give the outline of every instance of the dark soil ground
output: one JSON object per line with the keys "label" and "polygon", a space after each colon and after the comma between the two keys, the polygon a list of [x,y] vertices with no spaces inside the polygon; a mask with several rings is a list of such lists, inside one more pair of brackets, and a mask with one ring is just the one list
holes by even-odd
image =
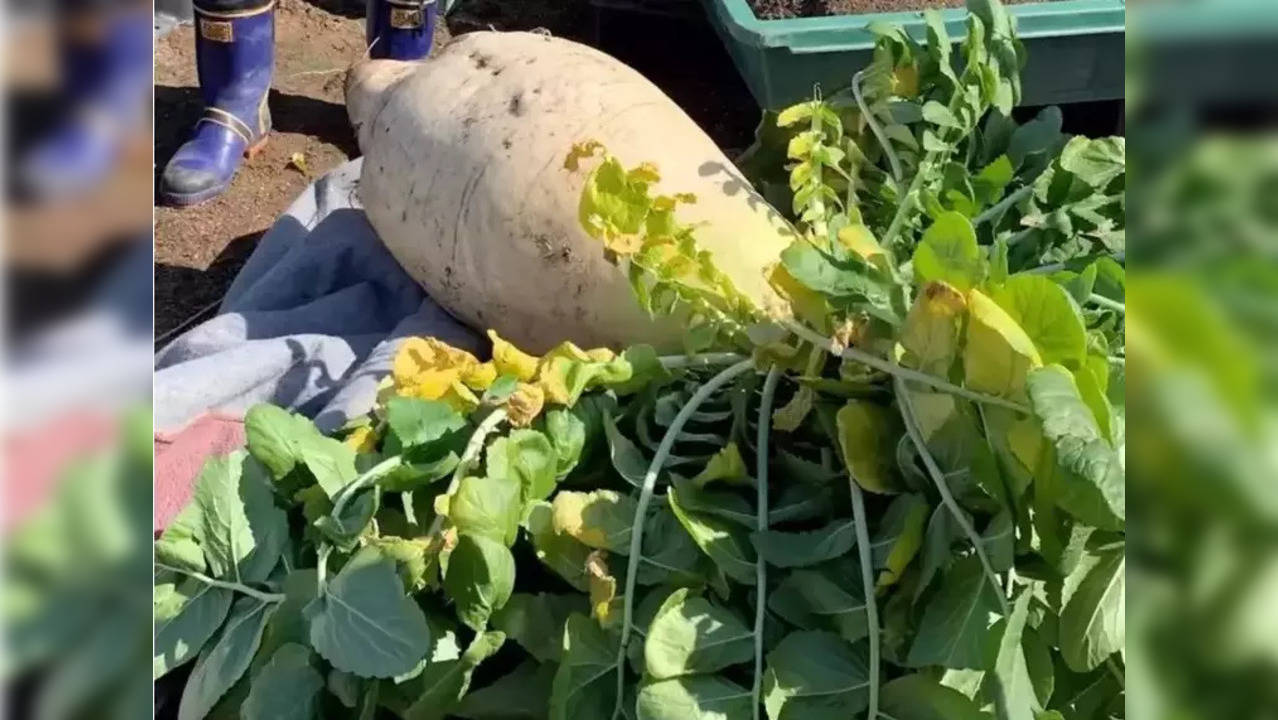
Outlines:
{"label": "dark soil ground", "polygon": [[[827,16],[941,8],[963,7],[966,0],[748,0],[756,16],[765,19],[777,19],[798,17]],[[1004,0],[1004,4],[1014,4],[1036,0]]]}
{"label": "dark soil ground", "polygon": [[[155,208],[155,303],[157,339],[196,316],[208,317],[266,229],[313,179],[358,153],[343,106],[344,69],[364,52],[363,2],[345,5],[339,0],[280,0],[277,5],[275,78],[270,103],[275,128],[264,151],[245,163],[225,195],[194,208]],[[670,95],[724,148],[741,150],[748,145],[759,116],[756,106],[722,46],[702,16],[698,5],[689,4],[692,19],[596,8],[585,0],[463,0],[453,14],[438,25],[434,46],[439,47],[453,35],[478,30],[549,30],[552,34],[598,46],[644,73]],[[158,41],[155,53],[155,180],[202,112],[195,72],[192,27],[183,25]],[[291,162],[295,152],[304,157],[305,172]]]}

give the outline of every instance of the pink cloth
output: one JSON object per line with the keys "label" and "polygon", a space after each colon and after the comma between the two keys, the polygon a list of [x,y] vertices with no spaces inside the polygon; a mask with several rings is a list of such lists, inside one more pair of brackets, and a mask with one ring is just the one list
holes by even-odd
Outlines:
{"label": "pink cloth", "polygon": [[42,425],[14,431],[4,439],[4,461],[3,506],[0,520],[6,533],[39,509],[55,493],[59,481],[70,463],[105,447],[117,437],[117,420],[113,417],[91,411],[75,411],[60,416]]}
{"label": "pink cloth", "polygon": [[242,419],[216,413],[205,413],[176,433],[157,433],[155,437],[155,468],[153,518],[155,532],[159,533],[173,520],[192,496],[194,482],[207,459],[212,455],[226,454],[245,445],[245,435]]}

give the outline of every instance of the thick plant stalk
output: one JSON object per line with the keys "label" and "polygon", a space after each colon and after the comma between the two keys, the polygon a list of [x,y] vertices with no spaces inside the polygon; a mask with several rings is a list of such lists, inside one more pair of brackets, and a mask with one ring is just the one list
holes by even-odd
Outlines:
{"label": "thick plant stalk", "polygon": [[[507,413],[506,408],[497,408],[482,421],[471,436],[455,469],[446,493],[452,493],[456,491],[462,479],[478,461],[479,455],[483,448],[486,437],[494,431],[500,423],[506,419]],[[427,535],[434,538],[443,528],[444,516],[438,514],[433,521]]]}
{"label": "thick plant stalk", "polygon": [[912,380],[976,402],[1000,406],[1025,414],[1031,412],[1026,407],[999,397],[973,391],[954,385],[932,375],[900,366],[878,357],[850,347],[837,350],[831,340],[795,321],[785,321],[786,328],[803,339],[814,344],[832,354],[864,364],[891,375],[895,378]]}
{"label": "thick plant stalk", "polygon": [[870,543],[863,494],[856,480],[849,470],[849,482],[856,533],[863,591],[865,596],[869,647],[869,673],[870,681],[867,720],[876,720],[878,713],[880,662],[880,637]]}
{"label": "thick plant stalk", "polygon": [[722,352],[723,353],[708,353],[689,355],[681,355],[663,356],[658,358],[662,366],[668,370],[729,364],[738,362],[744,358],[742,354]]}
{"label": "thick plant stalk", "polygon": [[895,389],[901,413],[907,432],[920,454],[928,471],[931,476],[944,503],[968,539],[973,545],[987,579],[994,590],[1004,615],[1009,615],[1009,607],[997,574],[993,569],[980,537],[967,516],[958,505],[944,479],[943,474],[927,447],[917,423],[908,389],[904,381],[899,377],[894,379]]}
{"label": "thick plant stalk", "polygon": [[338,497],[334,501],[331,517],[336,521],[342,511],[354,495],[363,488],[374,483],[383,476],[400,467],[404,463],[402,455],[397,455],[386,459],[366,471],[339,491]]}
{"label": "thick plant stalk", "polygon": [[285,599],[285,595],[260,591],[240,583],[228,582],[215,579],[201,573],[171,566],[157,562],[153,566],[158,570],[165,570],[189,577],[210,586],[229,590],[253,597],[264,602],[276,603],[281,602]]}
{"label": "thick plant stalk", "polygon": [[623,619],[616,661],[616,682],[617,696],[612,718],[620,717],[624,696],[625,662],[627,642],[633,627],[634,598],[637,580],[637,571],[642,551],[643,521],[652,498],[657,478],[681,430],[702,403],[729,381],[753,367],[753,361],[747,358],[721,371],[698,389],[678,413],[665,433],[644,477],[635,512],[635,521],[632,527],[623,604]]}
{"label": "thick plant stalk", "polygon": [[1088,302],[1095,304],[1108,309],[1113,310],[1121,314],[1125,314],[1125,304],[1113,300],[1107,297],[1094,293],[1089,295]]}
{"label": "thick plant stalk", "polygon": [[[757,493],[756,525],[759,532],[768,530],[768,465],[770,433],[773,401],[781,373],[780,367],[773,366],[766,377],[761,394],[756,442],[756,471]],[[756,561],[756,604],[753,634],[755,663],[752,689],[753,711],[754,720],[760,720],[759,711],[763,669],[763,639],[762,634],[766,603],[765,593],[766,583],[766,563],[761,554]]]}
{"label": "thick plant stalk", "polygon": [[865,101],[862,94],[860,84],[864,71],[859,71],[853,75],[852,84],[852,89],[855,100],[861,113],[884,152],[889,162],[894,180],[899,183],[902,179],[903,174],[899,159]]}

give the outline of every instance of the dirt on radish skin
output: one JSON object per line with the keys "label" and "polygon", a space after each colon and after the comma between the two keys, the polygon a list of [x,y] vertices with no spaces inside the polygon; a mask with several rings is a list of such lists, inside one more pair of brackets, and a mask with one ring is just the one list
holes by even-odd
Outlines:
{"label": "dirt on radish skin", "polygon": [[536,353],[565,338],[585,347],[646,343],[678,349],[683,327],[671,318],[655,322],[637,305],[624,270],[606,259],[602,245],[582,229],[578,209],[588,171],[568,171],[563,164],[577,142],[598,141],[628,167],[651,161],[662,174],[658,192],[696,194],[697,202],[681,208],[681,221],[704,224],[696,239],[740,290],[762,307],[772,295],[763,271],[789,243],[793,230],[753,189],[716,145],[673,101],[639,73],[602,52],[570,41],[531,33],[476,32],[457,38],[426,63],[369,62],[352,69],[347,81],[347,107],[365,157],[360,184],[361,199],[372,225],[403,267],[439,302],[467,324],[489,328]]}

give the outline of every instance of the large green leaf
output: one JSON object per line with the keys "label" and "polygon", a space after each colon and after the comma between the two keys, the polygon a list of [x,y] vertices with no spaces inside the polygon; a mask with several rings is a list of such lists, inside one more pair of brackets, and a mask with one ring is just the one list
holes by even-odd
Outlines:
{"label": "large green leaf", "polygon": [[154,585],[153,607],[154,625],[153,679],[157,679],[195,657],[223,623],[234,599],[231,591],[214,587],[193,579],[177,577],[171,581]]}
{"label": "large green leaf", "polygon": [[256,674],[251,688],[241,710],[242,720],[312,720],[316,714],[324,681],[312,663],[312,653],[306,646],[290,643],[278,648],[264,667]]}
{"label": "large green leaf", "polygon": [[154,553],[156,562],[171,567],[201,573],[205,572],[207,565],[203,552],[196,538],[196,534],[202,521],[200,507],[195,503],[188,503],[154,542]]}
{"label": "large green leaf", "polygon": [[393,396],[386,401],[385,410],[387,426],[397,439],[401,448],[405,449],[431,443],[464,428],[467,424],[465,418],[448,404],[441,401],[429,400],[400,396]]}
{"label": "large green leaf", "polygon": [[927,605],[907,657],[907,664],[915,668],[935,665],[957,669],[985,667],[984,644],[991,621],[991,615],[1001,611],[997,595],[984,576],[980,563],[975,557],[968,557],[957,562],[946,574],[941,585]]}
{"label": "large green leaf", "polygon": [[[831,630],[850,642],[858,641],[868,634],[866,604],[859,574],[859,566],[854,563],[841,563],[839,567],[824,567],[817,569],[798,569],[791,572],[768,596],[768,607],[783,619],[800,628],[810,630]],[[830,572],[837,569],[844,572]]]}
{"label": "large green leaf", "polygon": [[768,530],[751,533],[750,540],[756,551],[771,565],[779,567],[804,567],[814,565],[847,553],[856,544],[855,523],[852,518],[838,518],[819,529],[811,531],[791,532]]}
{"label": "large green leaf", "polygon": [[427,666],[421,675],[411,681],[411,687],[416,693],[416,698],[403,715],[405,720],[443,720],[466,693],[474,671],[482,662],[496,653],[504,643],[506,637],[502,632],[480,632],[457,659],[441,662],[434,662]]}
{"label": "large green leaf", "polygon": [[1086,332],[1081,312],[1066,290],[1042,274],[1019,274],[1011,277],[1001,286],[993,289],[991,296],[1025,332],[1033,342],[1043,363],[1081,362],[1086,350]]}
{"label": "large green leaf", "polygon": [[197,478],[192,501],[199,510],[193,534],[205,554],[210,574],[216,578],[244,582],[257,582],[265,579],[275,565],[287,536],[285,513],[275,507],[271,492],[252,468],[259,466],[241,450],[228,455],[210,458]]}
{"label": "large green leaf", "polygon": [[727,609],[713,605],[703,597],[689,596],[688,589],[679,589],[670,595],[662,605],[648,628],[645,641],[645,666],[647,674],[656,679],[662,679],[697,673],[712,673],[726,667],[750,660],[753,656],[753,632],[739,618]]}
{"label": "large green leaf", "polygon": [[447,516],[460,533],[486,537],[508,547],[515,543],[523,508],[521,499],[522,487],[515,478],[491,474],[487,477],[469,476],[460,481],[455,492],[448,497]]}
{"label": "large green leaf", "polygon": [[276,482],[285,479],[299,464],[308,470],[330,498],[356,477],[355,451],[340,441],[322,435],[308,419],[269,404],[259,404],[250,409],[245,415],[245,430],[249,452],[269,470]]}
{"label": "large green leaf", "polygon": [[897,678],[883,685],[880,690],[880,708],[884,716],[899,720],[988,720],[988,716],[981,712],[975,703],[961,693],[938,683],[925,675],[915,674]]}
{"label": "large green leaf", "polygon": [[807,288],[828,296],[863,300],[867,312],[894,324],[900,321],[898,311],[893,302],[893,282],[883,271],[869,264],[853,253],[846,253],[844,257],[838,258],[818,248],[806,239],[798,239],[789,245],[781,254],[781,263],[790,276]]}
{"label": "large green leaf", "polygon": [[913,264],[916,279],[919,284],[934,281],[941,281],[962,291],[968,290],[980,283],[984,276],[984,259],[970,220],[960,212],[950,211],[940,214],[924,233],[914,253]]}
{"label": "large green leaf", "polygon": [[707,514],[689,512],[681,507],[677,490],[672,487],[666,492],[669,505],[683,527],[705,554],[709,556],[719,569],[730,578],[742,584],[753,585],[756,581],[756,564],[749,537],[743,528]]}
{"label": "large green leaf", "polygon": [[556,532],[553,523],[553,511],[550,502],[539,501],[530,505],[524,524],[531,538],[536,557],[569,584],[581,592],[588,592],[589,586],[585,566],[592,549],[570,536]]}
{"label": "large green leaf", "polygon": [[563,479],[578,464],[587,440],[587,429],[585,423],[569,409],[557,408],[544,413],[544,431],[556,453],[556,479]]}
{"label": "large green leaf", "polygon": [[310,624],[310,640],[313,647],[336,668],[364,677],[387,678],[411,672],[429,650],[431,637],[425,616],[415,602],[405,594],[393,561],[385,557],[375,548],[369,547],[358,552],[327,585],[326,592],[307,607],[306,614]]}
{"label": "large green leaf", "polygon": [[245,596],[235,601],[225,626],[214,644],[201,653],[184,688],[178,711],[178,720],[202,720],[217,703],[220,698],[236,683],[248,668],[258,648],[263,629],[274,608],[272,604],[255,598]]}
{"label": "large green leaf", "polygon": [[541,593],[535,595],[526,593],[514,593],[502,608],[493,614],[490,620],[492,627],[503,632],[510,639],[515,641],[539,662],[558,662],[562,652],[563,631],[566,620],[573,612],[586,613],[589,609],[586,598],[580,595]]}
{"label": "large green leaf", "polygon": [[515,429],[506,436],[498,438],[489,445],[486,457],[486,469],[490,477],[508,479],[516,482],[521,489],[521,498],[524,502],[545,499],[554,491],[559,469],[559,454],[546,435],[532,429]]}
{"label": "large green leaf", "polygon": [[764,704],[770,720],[843,720],[864,710],[868,702],[870,681],[867,654],[864,648],[851,645],[836,635],[824,632],[798,631],[786,636],[767,656],[767,668],[764,678]]}
{"label": "large green leaf", "polygon": [[1069,667],[1077,672],[1091,671],[1114,653],[1123,649],[1125,641],[1125,557],[1121,548],[1106,553],[1093,565],[1068,601],[1061,615],[1059,626],[1061,652]]}
{"label": "large green leaf", "polygon": [[468,626],[477,631],[483,631],[492,613],[504,606],[512,594],[515,576],[514,559],[509,549],[499,542],[485,536],[460,533],[456,545],[449,556],[444,581],[444,588],[454,603],[458,617]]}
{"label": "large green leaf", "polygon": [[1053,365],[1034,371],[1029,377],[1029,393],[1034,412],[1042,423],[1043,433],[1055,447],[1058,465],[1067,472],[1058,475],[1056,499],[1060,506],[1084,522],[1103,529],[1117,530],[1123,528],[1125,516],[1125,474],[1119,454],[1103,435],[1093,414],[1081,397],[1071,373],[1061,366]]}
{"label": "large green leaf", "polygon": [[992,673],[987,673],[985,680],[986,694],[993,698],[997,715],[1000,720],[1034,720],[1035,716],[1042,708],[1036,696],[1023,648],[1023,639],[1031,596],[1031,592],[1023,592],[1014,605],[1011,614],[996,626],[998,642]]}
{"label": "large green leaf", "polygon": [[567,619],[564,634],[564,652],[554,679],[550,703],[550,720],[583,720],[587,718],[611,718],[617,698],[615,676],[618,639],[603,630],[587,616],[574,614]]}
{"label": "large green leaf", "polygon": [[536,663],[526,660],[508,674],[503,676],[487,686],[468,692],[452,710],[452,715],[467,720],[545,720],[548,716],[549,701],[557,665],[553,663]]}
{"label": "large green leaf", "polygon": [[640,688],[636,705],[636,712],[639,720],[749,720],[752,715],[752,695],[751,691],[723,678],[707,675],[696,675],[656,681],[645,681]]}
{"label": "large green leaf", "polygon": [[706,577],[708,561],[692,538],[668,507],[663,507],[650,514],[644,533],[642,558],[637,573],[637,582],[642,585],[666,584],[680,586],[691,586],[703,583]]}
{"label": "large green leaf", "polygon": [[674,474],[672,484],[677,494],[679,507],[686,512],[699,515],[704,514],[713,515],[748,528],[754,528],[757,524],[756,514],[750,503],[738,493],[730,490],[717,490],[699,487],[689,479]]}

